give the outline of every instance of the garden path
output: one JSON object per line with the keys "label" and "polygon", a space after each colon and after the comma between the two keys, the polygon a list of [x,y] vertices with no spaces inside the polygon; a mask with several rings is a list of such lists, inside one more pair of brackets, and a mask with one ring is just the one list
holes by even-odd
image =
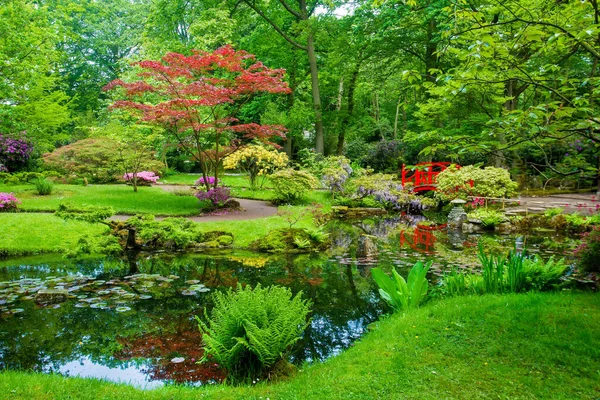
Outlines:
{"label": "garden path", "polygon": [[[243,199],[234,199],[239,202],[242,209],[240,211],[216,212],[212,214],[186,217],[191,220],[197,222],[233,221],[240,220],[248,220],[268,217],[277,214],[278,207],[272,205],[266,201]],[[158,185],[162,189],[171,192],[178,192],[190,190],[191,186],[179,185]],[[116,220],[125,220],[131,217],[131,215],[115,215],[109,219]],[[156,217],[157,221],[168,217]]]}
{"label": "garden path", "polygon": [[542,212],[551,208],[563,208],[563,212],[571,214],[576,212],[583,215],[588,215],[600,211],[600,196],[590,193],[588,194],[561,194],[545,196],[521,196],[516,199],[511,199],[512,201],[519,202],[519,206],[512,206],[506,208],[507,213],[517,214],[536,213]]}

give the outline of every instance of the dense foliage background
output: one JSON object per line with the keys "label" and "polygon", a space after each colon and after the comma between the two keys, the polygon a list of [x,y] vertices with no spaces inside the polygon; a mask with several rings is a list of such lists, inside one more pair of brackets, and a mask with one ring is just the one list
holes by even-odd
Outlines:
{"label": "dense foliage background", "polygon": [[[589,186],[597,182],[600,139],[598,60],[600,53],[599,11],[597,1],[485,0],[330,1],[258,0],[14,0],[0,4],[0,133],[6,138],[25,141],[34,147],[25,160],[15,160],[6,148],[0,152],[0,163],[14,169],[36,169],[35,160],[48,151],[89,137],[118,136],[120,130],[131,133],[130,120],[107,110],[115,94],[101,90],[112,80],[135,77],[134,61],[157,60],[170,51],[191,55],[193,49],[209,52],[228,44],[256,55],[268,68],[285,68],[290,94],[258,97],[245,103],[237,115],[242,123],[281,124],[288,128],[287,139],[280,143],[293,160],[303,148],[315,148],[318,153],[339,154],[380,171],[395,171],[402,163],[411,164],[425,160],[454,161],[464,165],[478,163],[507,168],[523,187],[556,186]],[[151,146],[168,166],[189,169],[179,149],[155,131]]]}

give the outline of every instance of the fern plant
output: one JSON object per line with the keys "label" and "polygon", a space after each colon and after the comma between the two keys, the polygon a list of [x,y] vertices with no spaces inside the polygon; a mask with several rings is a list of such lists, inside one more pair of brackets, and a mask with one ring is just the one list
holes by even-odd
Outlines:
{"label": "fern plant", "polygon": [[205,309],[205,322],[196,316],[200,330],[203,334],[204,356],[201,362],[211,358],[226,368],[229,377],[234,383],[264,377],[277,362],[284,359],[291,346],[299,340],[303,331],[308,325],[307,316],[310,311],[311,301],[302,299],[302,291],[293,297],[291,291],[287,288],[276,286],[262,288],[259,283],[253,290],[249,285],[243,288],[238,284],[237,290],[230,289],[226,292],[217,292],[213,294],[214,307],[209,317]]}
{"label": "fern plant", "polygon": [[419,260],[410,270],[407,281],[393,268],[392,272],[393,278],[388,277],[380,268],[373,268],[371,271],[373,277],[379,288],[379,292],[382,298],[396,311],[405,310],[413,308],[417,308],[426,295],[428,288],[428,282],[426,278],[427,272],[432,264],[432,260],[425,265]]}

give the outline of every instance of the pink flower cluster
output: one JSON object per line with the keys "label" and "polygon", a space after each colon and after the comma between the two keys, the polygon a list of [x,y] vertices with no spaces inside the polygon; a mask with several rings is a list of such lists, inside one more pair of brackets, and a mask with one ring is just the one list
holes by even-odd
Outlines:
{"label": "pink flower cluster", "polygon": [[17,204],[22,203],[13,195],[15,194],[11,193],[0,192],[0,211],[5,211],[12,210],[17,208]]}
{"label": "pink flower cluster", "polygon": [[[142,171],[135,174],[137,177],[138,181],[140,181],[152,183],[156,183],[160,176],[154,174],[154,172],[146,171]],[[134,174],[135,173],[126,173],[123,177],[124,181],[129,181],[133,180]]]}
{"label": "pink flower cluster", "polygon": [[206,181],[204,177],[200,177],[195,183],[195,185],[204,185],[207,183],[209,184],[207,185],[213,186],[217,180],[214,176],[207,176],[206,179]]}

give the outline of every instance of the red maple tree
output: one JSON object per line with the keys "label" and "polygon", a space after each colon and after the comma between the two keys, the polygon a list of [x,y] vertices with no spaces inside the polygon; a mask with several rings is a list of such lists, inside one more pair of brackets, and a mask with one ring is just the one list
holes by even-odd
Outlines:
{"label": "red maple tree", "polygon": [[[236,117],[241,107],[256,95],[268,93],[289,93],[290,89],[283,79],[284,69],[270,69],[252,55],[244,51],[236,51],[228,44],[211,53],[196,51],[190,56],[176,53],[168,53],[159,61],[144,61],[133,63],[141,69],[137,74],[139,80],[129,83],[119,79],[110,82],[104,89],[109,90],[120,87],[126,100],[115,101],[111,107],[130,110],[142,120],[162,126],[168,134],[172,135],[180,147],[194,160],[200,163],[205,183],[210,173],[217,177],[219,167],[223,158],[240,148],[243,144],[256,139],[267,143],[274,136],[285,137],[285,127],[278,125],[263,125],[255,123],[243,123]],[[214,187],[218,184],[215,178]]]}

